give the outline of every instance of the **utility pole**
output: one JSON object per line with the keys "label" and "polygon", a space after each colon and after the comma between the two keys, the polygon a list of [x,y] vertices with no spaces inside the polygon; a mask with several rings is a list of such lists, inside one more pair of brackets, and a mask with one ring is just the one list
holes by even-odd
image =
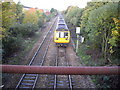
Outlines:
{"label": "utility pole", "polygon": [[76,27],[77,40],[76,45],[76,54],[78,52],[78,48],[79,42],[78,43],[79,39],[80,29],[80,27]]}

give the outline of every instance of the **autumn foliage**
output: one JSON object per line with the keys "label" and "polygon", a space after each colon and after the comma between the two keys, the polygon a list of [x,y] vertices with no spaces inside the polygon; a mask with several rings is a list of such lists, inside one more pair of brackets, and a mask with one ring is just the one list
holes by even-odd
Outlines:
{"label": "autumn foliage", "polygon": [[[7,57],[13,53],[14,52],[19,50],[24,47],[23,42],[28,38],[32,38],[33,35],[34,37],[35,32],[37,32],[47,20],[48,19],[52,18],[44,14],[43,10],[42,9],[32,8],[27,9],[29,10],[25,10],[24,11],[23,6],[19,1],[17,4],[12,1],[8,2],[9,1],[2,1],[4,2],[0,2],[0,3],[2,6],[2,12],[0,12],[1,13],[0,16],[2,19],[2,26],[0,26],[0,31],[3,33],[0,33],[0,37],[2,41],[2,52],[3,60],[6,56]],[[4,60],[3,61],[4,63]]]}
{"label": "autumn foliage", "polygon": [[97,50],[101,53],[105,60],[107,60],[109,58],[114,57],[119,58],[120,51],[118,50],[119,46],[120,46],[118,42],[120,42],[119,37],[120,39],[120,16],[118,14],[119,10],[118,12],[119,3],[112,1],[114,2],[95,2],[92,0],[93,2],[88,2],[86,7],[83,10],[77,7],[73,6],[69,6],[65,12],[64,10],[65,18],[66,16],[66,21],[71,24],[75,27],[80,26],[81,30],[81,36],[82,34],[85,38],[85,43],[93,50]]}

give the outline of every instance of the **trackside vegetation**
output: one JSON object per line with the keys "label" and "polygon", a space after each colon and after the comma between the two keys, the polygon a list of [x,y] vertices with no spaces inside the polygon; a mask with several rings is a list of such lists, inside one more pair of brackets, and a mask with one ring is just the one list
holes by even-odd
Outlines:
{"label": "trackside vegetation", "polygon": [[[90,2],[88,2],[86,7],[84,8],[80,8],[76,6],[70,6],[66,9],[68,10],[63,11],[63,13],[67,22],[72,33],[71,34],[73,38],[74,42],[75,40],[76,35],[75,32],[75,27],[77,27],[79,26],[81,30],[80,36],[84,36],[85,38],[85,39],[84,43],[79,43],[79,50],[77,54],[78,54],[81,59],[81,63],[82,62],[85,64],[83,65],[92,66],[119,66],[120,64],[120,62],[118,61],[120,58],[120,19],[119,10],[120,4],[119,0],[105,0],[107,1],[101,0],[93,0]],[[93,76],[93,80],[98,88],[117,88],[119,84],[118,81],[118,77],[116,76],[107,76],[104,75],[100,76]],[[115,84],[112,84],[113,83]]]}
{"label": "trackside vegetation", "polygon": [[[52,13],[47,13],[49,14],[44,13],[41,9],[33,8],[29,8],[28,10],[24,9],[24,7],[19,1],[17,4],[12,1],[6,2],[8,1],[2,1],[4,2],[0,2],[0,7],[1,5],[2,10],[1,14],[0,14],[2,18],[2,25],[0,27],[0,31],[3,33],[0,33],[0,37],[2,41],[2,51],[1,49],[2,55],[2,63],[6,63],[7,65],[7,61],[6,58],[10,56],[14,53],[20,50],[20,51],[27,47],[30,44],[30,42],[33,43],[33,41],[32,39],[38,31],[39,33],[41,29],[42,28],[44,23],[50,20],[50,19],[55,15],[53,14],[58,12],[54,9],[52,9]],[[27,46],[27,43],[24,42],[28,42],[28,44]],[[30,41],[31,39],[32,41]]]}

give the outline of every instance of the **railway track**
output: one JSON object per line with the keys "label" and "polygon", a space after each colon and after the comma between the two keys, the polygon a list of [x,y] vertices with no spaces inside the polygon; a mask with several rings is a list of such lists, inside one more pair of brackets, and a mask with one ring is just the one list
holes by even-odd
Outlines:
{"label": "railway track", "polygon": [[[41,84],[41,85],[40,88],[43,88],[43,87],[44,86],[44,88],[54,88],[52,89],[56,90],[58,88],[69,88],[70,90],[74,89],[73,88],[72,78],[71,75],[46,75],[30,74],[23,74],[15,89],[17,90],[18,89],[25,88],[29,89],[27,88],[34,90],[35,87],[39,77],[40,80],[39,80]],[[46,55],[51,41],[50,37],[53,31],[51,30],[54,30],[52,26],[51,26],[50,30],[49,30],[41,43],[40,43],[39,47],[35,53],[29,64],[30,65],[38,65],[43,66],[44,64]],[[48,64],[50,65],[48,66],[69,66],[68,58],[67,57],[66,52],[66,48],[58,47],[60,48],[56,47],[56,55],[55,60],[49,62],[52,62]],[[46,84],[44,85],[42,85],[42,84]],[[54,21],[54,23],[53,26],[55,23]],[[40,53],[43,52],[45,53]]]}
{"label": "railway track", "polygon": [[[68,88],[72,90],[73,86],[72,88],[72,82],[71,75],[56,75],[56,88]],[[55,65],[60,66],[69,66],[69,64],[66,53],[66,49],[64,48],[60,48],[62,47],[58,48],[58,54],[56,58],[56,62],[57,64]],[[55,88],[54,87],[54,89],[55,89]]]}
{"label": "railway track", "polygon": [[[71,62],[68,60],[72,57],[69,57],[68,52],[68,48],[69,50],[71,50],[70,47],[65,48],[59,47],[60,48],[56,47],[55,48],[55,43],[51,43],[53,38],[53,36],[51,39],[51,37],[53,33],[52,33],[55,27],[55,20],[54,22],[41,43],[40,43],[39,47],[31,60],[29,64],[30,65],[48,66],[72,66]],[[51,88],[55,90],[60,88],[64,88],[72,90],[74,88],[80,87],[81,89],[82,85],[80,86],[81,83],[77,83],[81,81],[78,80],[81,80],[81,76],[80,78],[76,76],[72,75],[46,75],[30,74],[23,74],[15,89],[17,90],[18,89],[25,88],[29,89],[28,88],[33,90],[35,88]],[[49,58],[47,59],[48,56],[52,56],[52,58]],[[54,48],[52,49],[51,50],[51,45]],[[75,60],[75,58],[72,58],[72,60]],[[48,52],[48,48],[50,49]],[[73,55],[73,54],[74,53],[70,54]],[[86,80],[85,84],[87,82]],[[52,50],[52,54],[51,52]],[[77,85],[78,84],[80,85]]]}
{"label": "railway track", "polygon": [[[45,88],[53,88],[55,90],[58,88],[67,88],[71,90],[73,89],[71,75],[48,75],[47,79],[48,81],[47,87]],[[66,55],[66,49],[64,48],[59,47],[61,48],[56,48],[56,57],[55,61],[54,66],[69,66],[68,61]]]}
{"label": "railway track", "polygon": [[[49,44],[51,40],[50,38],[51,34],[51,31],[52,33],[54,29],[53,28],[54,25],[56,21],[56,18],[50,28],[50,30],[49,30],[44,38],[40,44],[37,50],[31,60],[29,64],[30,65],[38,65],[42,66],[45,60],[45,57],[47,53],[48,47],[49,49]],[[27,88],[34,89],[37,81],[38,80],[38,76],[40,75],[37,74],[23,74],[15,89],[16,90],[22,88]]]}

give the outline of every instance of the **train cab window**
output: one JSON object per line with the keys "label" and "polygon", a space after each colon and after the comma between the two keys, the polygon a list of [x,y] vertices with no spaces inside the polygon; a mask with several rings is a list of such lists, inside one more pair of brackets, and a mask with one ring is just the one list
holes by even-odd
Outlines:
{"label": "train cab window", "polygon": [[65,38],[68,38],[68,32],[65,32],[64,35]]}
{"label": "train cab window", "polygon": [[63,38],[64,38],[64,32],[61,32],[60,37]]}
{"label": "train cab window", "polygon": [[56,32],[56,38],[59,38],[60,34],[60,32]]}
{"label": "train cab window", "polygon": [[68,32],[56,32],[56,38],[68,38]]}

